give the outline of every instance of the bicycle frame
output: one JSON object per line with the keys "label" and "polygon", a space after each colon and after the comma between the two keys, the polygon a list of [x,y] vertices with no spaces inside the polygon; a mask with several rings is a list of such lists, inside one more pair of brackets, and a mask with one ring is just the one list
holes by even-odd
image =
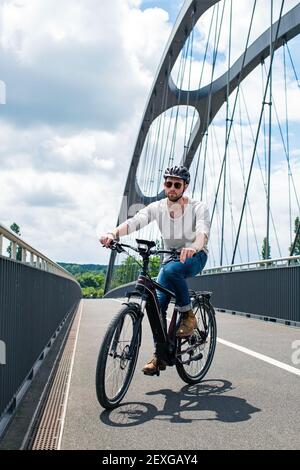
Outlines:
{"label": "bicycle frame", "polygon": [[[162,286],[158,283],[147,276],[143,273],[141,273],[138,278],[135,286],[135,290],[127,293],[126,295],[130,298],[132,296],[139,296],[145,303],[145,307],[149,321],[152,333],[156,340],[156,352],[161,359],[166,361],[168,365],[175,365],[175,356],[176,340],[175,335],[177,314],[177,310],[175,307],[169,329],[167,329],[167,324],[163,317],[160,307],[156,292],[157,289],[163,292],[171,297],[175,298],[175,294]],[[139,305],[141,317],[143,317],[143,308]]]}
{"label": "bicycle frame", "polygon": [[[135,344],[135,340],[139,330],[144,314],[144,307],[145,306],[150,325],[156,344],[156,352],[160,358],[166,362],[170,366],[176,364],[176,327],[178,311],[175,306],[169,329],[163,316],[157,296],[156,289],[164,293],[171,298],[176,298],[175,294],[158,283],[151,278],[148,272],[149,258],[152,253],[151,249],[156,243],[138,239],[136,240],[140,245],[139,249],[135,249],[129,245],[115,243],[115,249],[122,253],[122,246],[131,248],[138,252],[143,257],[143,263],[141,272],[135,285],[135,291],[127,292],[128,302],[124,303],[133,307],[140,320],[137,324],[134,332],[132,344]],[[135,302],[130,302],[131,295],[140,297],[142,301],[140,305]],[[167,251],[161,250],[156,250],[155,253],[169,253],[179,255],[176,250]],[[197,298],[199,296],[195,293]],[[142,304],[144,300],[144,306]]]}
{"label": "bicycle frame", "polygon": [[[176,338],[178,309],[175,305],[171,322],[169,328],[162,312],[156,291],[162,292],[168,296],[168,300],[175,298],[175,294],[151,278],[148,268],[150,256],[165,253],[171,254],[170,260],[178,261],[178,251],[174,249],[168,251],[153,249],[155,245],[153,241],[137,239],[138,248],[116,242],[113,242],[111,248],[119,252],[125,251],[123,247],[128,247],[139,253],[143,259],[142,270],[135,284],[135,290],[127,293],[128,301],[123,303],[124,307],[115,315],[103,339],[97,360],[96,379],[96,390],[99,403],[106,409],[112,409],[119,405],[126,393],[131,382],[136,367],[142,336],[142,321],[146,310],[152,332],[154,337],[157,356],[169,366],[175,366],[180,378],[188,384],[197,384],[203,379],[211,364],[216,344],[216,323],[213,308],[210,304],[209,299],[212,293],[189,291],[193,300],[193,308],[200,307],[200,314],[202,318],[191,336],[183,338]],[[145,368],[141,369],[147,375],[159,375],[161,370],[165,369],[164,364],[159,364],[150,374]],[[131,296],[137,296],[140,301],[131,300]],[[208,351],[205,355],[203,351]]]}

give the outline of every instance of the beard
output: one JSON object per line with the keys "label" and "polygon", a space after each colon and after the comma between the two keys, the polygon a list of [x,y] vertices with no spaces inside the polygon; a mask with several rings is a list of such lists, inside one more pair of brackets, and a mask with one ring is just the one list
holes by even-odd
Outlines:
{"label": "beard", "polygon": [[175,195],[167,195],[167,197],[169,200],[169,201],[173,202],[177,202],[178,200],[182,198],[183,194],[182,192],[181,194],[177,196]]}

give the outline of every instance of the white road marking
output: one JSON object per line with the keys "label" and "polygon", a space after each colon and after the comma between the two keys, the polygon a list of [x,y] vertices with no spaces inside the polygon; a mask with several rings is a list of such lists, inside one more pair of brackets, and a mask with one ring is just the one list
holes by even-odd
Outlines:
{"label": "white road marking", "polygon": [[298,369],[282,362],[276,360],[270,357],[241,346],[238,345],[234,343],[224,340],[220,338],[217,338],[217,342],[224,345],[232,348],[244,353],[261,360],[274,366],[278,367],[296,375],[300,376],[300,369]]}
{"label": "white road marking", "polygon": [[[280,368],[296,375],[300,376],[300,369],[298,369],[294,367],[274,359],[270,357],[254,351],[244,347],[220,338],[218,336],[217,341],[217,342],[224,345],[232,348],[244,353],[261,360],[267,363]],[[167,317],[167,321],[171,322],[171,319]],[[116,299],[110,299],[112,300],[116,300],[121,303],[123,303],[122,302]]]}
{"label": "white road marking", "polygon": [[[276,360],[272,358],[244,347],[238,345],[234,343],[222,339],[218,337],[217,338],[217,342],[224,345],[232,348],[249,355],[270,364],[285,370],[294,374],[300,376],[300,369],[298,369],[282,362]],[[170,322],[172,320],[168,318],[166,319]]]}

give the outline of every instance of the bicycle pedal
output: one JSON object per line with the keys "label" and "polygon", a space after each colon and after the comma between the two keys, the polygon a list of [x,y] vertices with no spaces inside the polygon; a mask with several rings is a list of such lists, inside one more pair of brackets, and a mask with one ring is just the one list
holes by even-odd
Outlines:
{"label": "bicycle pedal", "polygon": [[153,373],[142,371],[144,375],[149,376],[153,376],[157,375],[158,376],[160,375],[160,371],[158,370],[156,371],[153,372]]}

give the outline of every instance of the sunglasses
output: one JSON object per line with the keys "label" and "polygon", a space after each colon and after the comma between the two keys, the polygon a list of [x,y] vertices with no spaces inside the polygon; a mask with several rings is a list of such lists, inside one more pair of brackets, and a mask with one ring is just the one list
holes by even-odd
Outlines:
{"label": "sunglasses", "polygon": [[180,189],[182,187],[182,183],[178,182],[173,182],[167,181],[169,182],[165,182],[164,184],[167,188],[171,188],[173,185],[175,189]]}

